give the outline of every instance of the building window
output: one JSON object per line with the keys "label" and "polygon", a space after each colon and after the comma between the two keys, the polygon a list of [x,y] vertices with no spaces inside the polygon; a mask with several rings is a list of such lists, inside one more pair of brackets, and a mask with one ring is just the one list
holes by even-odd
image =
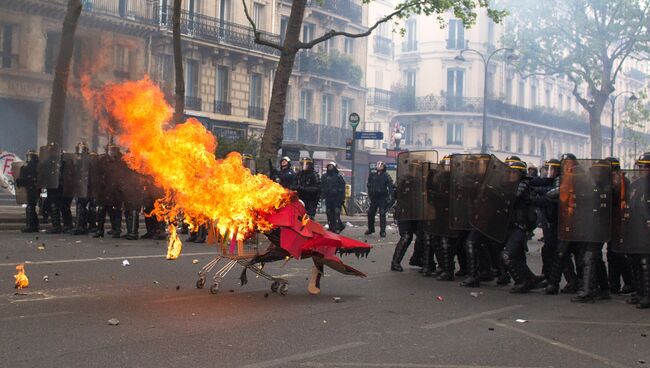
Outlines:
{"label": "building window", "polygon": [[129,67],[130,63],[130,50],[122,45],[115,45],[113,48],[113,64],[114,74],[116,78],[130,79]]}
{"label": "building window", "polygon": [[524,135],[522,132],[518,132],[517,135],[517,151],[515,152],[522,153],[524,152]]}
{"label": "building window", "polygon": [[559,111],[563,111],[564,109],[564,95],[561,93],[559,93],[558,96],[558,109]]}
{"label": "building window", "polygon": [[333,96],[328,94],[323,94],[321,101],[321,110],[320,121],[321,125],[331,125],[331,121],[333,105]]}
{"label": "building window", "polygon": [[217,87],[216,96],[218,101],[227,102],[229,101],[229,83],[230,77],[229,68],[225,66],[217,66],[217,82],[216,89]]}
{"label": "building window", "polygon": [[463,102],[463,93],[464,75],[464,71],[459,69],[447,69],[447,89],[446,94],[447,104],[447,108],[451,109],[462,106]]}
{"label": "building window", "polygon": [[490,19],[488,22],[488,36],[487,34],[488,40],[488,48],[490,49],[494,49],[495,45],[495,22]]}
{"label": "building window", "polygon": [[15,34],[14,30],[14,26],[10,24],[2,24],[0,27],[0,67],[5,68],[13,68],[17,67],[18,61],[18,55],[13,46],[15,42],[14,38]]}
{"label": "building window", "polygon": [[60,45],[61,40],[61,36],[60,32],[47,32],[44,68],[44,72],[49,74],[53,74],[55,70],[56,65],[58,56],[58,52]]}
{"label": "building window", "polygon": [[529,108],[533,109],[536,107],[537,103],[537,87],[534,83],[531,87],[530,92],[530,104]]}
{"label": "building window", "polygon": [[353,100],[349,98],[343,97],[341,99],[341,106],[340,127],[343,128],[348,124],[348,119],[349,115],[353,112]]}
{"label": "building window", "polygon": [[283,16],[281,17],[280,26],[280,44],[283,45],[286,38],[286,33],[288,25],[288,18],[287,16]]}
{"label": "building window", "polygon": [[156,56],[156,67],[155,71],[157,81],[160,86],[172,85],[174,79],[173,56],[164,54],[160,54]]}
{"label": "building window", "polygon": [[417,26],[416,19],[412,18],[406,21],[406,42],[404,45],[404,51],[413,51],[417,50]]}
{"label": "building window", "polygon": [[264,30],[265,28],[265,6],[262,4],[258,3],[254,3],[253,8],[253,19],[258,30]]}
{"label": "building window", "polygon": [[519,82],[518,87],[518,99],[517,104],[522,107],[525,107],[525,83],[523,80]]}
{"label": "building window", "polygon": [[262,77],[260,73],[252,73],[250,80],[250,93],[249,106],[254,107],[262,107]]}
{"label": "building window", "polygon": [[447,145],[463,145],[463,123],[447,123]]}
{"label": "building window", "polygon": [[513,93],[512,88],[513,90],[513,81],[511,77],[508,77],[506,80],[506,103],[511,103],[512,101]]}
{"label": "building window", "polygon": [[300,119],[303,119],[307,121],[311,121],[313,101],[313,90],[301,90],[300,103]]}
{"label": "building window", "polygon": [[529,139],[529,154],[531,155],[535,155],[536,149],[536,141],[534,136],[530,134]]}
{"label": "building window", "polygon": [[333,40],[330,38],[320,44],[320,51],[329,55],[332,50],[333,46]]}
{"label": "building window", "polygon": [[449,30],[448,34],[447,47],[449,49],[464,49],[465,47],[464,30],[464,26],[462,20],[455,19],[451,19],[448,26]]}
{"label": "building window", "polygon": [[302,41],[305,42],[309,42],[313,40],[314,32],[315,27],[314,24],[306,23],[304,23],[302,32],[303,34]]}
{"label": "building window", "polygon": [[353,54],[354,52],[354,39],[345,37],[344,50],[346,54]]}
{"label": "building window", "polygon": [[197,60],[191,60],[187,59],[185,67],[186,97],[198,97],[199,91],[199,66]]}
{"label": "building window", "polygon": [[231,19],[231,11],[232,7],[231,4],[231,0],[220,0],[219,13],[219,18],[222,20],[226,21],[230,21]]}
{"label": "building window", "polygon": [[552,106],[551,103],[551,90],[549,89],[545,89],[545,107],[549,108]]}

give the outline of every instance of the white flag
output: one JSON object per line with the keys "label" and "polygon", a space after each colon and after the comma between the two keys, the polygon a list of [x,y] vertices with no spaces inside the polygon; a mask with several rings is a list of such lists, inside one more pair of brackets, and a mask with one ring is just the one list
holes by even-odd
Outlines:
{"label": "white flag", "polygon": [[0,190],[8,192],[15,196],[14,180],[11,167],[13,162],[21,162],[22,160],[16,155],[12,153],[5,151],[0,151]]}

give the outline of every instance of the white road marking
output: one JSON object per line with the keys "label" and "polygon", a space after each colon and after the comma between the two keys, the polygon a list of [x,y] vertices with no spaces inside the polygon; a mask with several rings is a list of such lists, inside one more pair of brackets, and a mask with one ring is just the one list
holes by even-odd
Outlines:
{"label": "white road marking", "polygon": [[493,324],[497,326],[511,331],[516,332],[534,339],[548,344],[555,347],[579,354],[597,361],[608,366],[619,368],[627,368],[628,366],[622,364],[611,360],[604,357],[572,346],[555,340],[552,340],[543,336],[502,323],[492,320],[486,319],[485,321]]}
{"label": "white road marking", "polygon": [[[30,261],[6,263],[0,263],[0,267],[5,266],[12,266],[14,267],[18,264],[23,263],[27,265],[53,264],[74,263],[86,262],[109,261],[129,259],[139,259],[162,258],[166,258],[165,254],[161,255],[157,254],[155,255],[150,255],[132,256],[128,255],[111,257],[102,257],[79,259],[50,260],[38,261]],[[199,252],[195,253],[183,253],[182,256],[188,257],[192,256],[213,255],[217,256],[215,252]]]}
{"label": "white road marking", "polygon": [[546,323],[569,324],[579,324],[592,325],[615,326],[629,326],[636,327],[634,326],[643,327],[650,327],[650,323],[643,323],[621,322],[611,322],[589,321],[565,320],[528,320],[528,322],[537,323]]}
{"label": "white road marking", "polygon": [[243,366],[242,368],[263,368],[277,366],[282,366],[288,363],[314,357],[316,356],[329,354],[335,352],[355,348],[369,344],[366,342],[353,342],[347,344],[339,345],[292,355],[285,357],[255,363]]}
{"label": "white road marking", "polygon": [[436,364],[399,363],[366,363],[360,362],[356,363],[348,362],[306,362],[301,366],[317,368],[322,367],[356,367],[365,368],[363,367],[372,368],[537,368],[535,367],[507,366],[495,366],[473,365],[458,365]]}
{"label": "white road marking", "polygon": [[481,318],[492,315],[506,312],[521,308],[524,306],[522,305],[514,305],[506,307],[497,309],[478,313],[464,317],[449,320],[427,325],[420,327],[426,329],[432,329],[449,326],[450,325],[466,322],[472,320]]}
{"label": "white road marking", "polygon": [[25,315],[8,317],[0,318],[0,322],[19,320],[35,318],[44,318],[57,316],[68,315],[73,313],[71,312],[65,312],[63,311],[61,312],[42,313],[31,315]]}

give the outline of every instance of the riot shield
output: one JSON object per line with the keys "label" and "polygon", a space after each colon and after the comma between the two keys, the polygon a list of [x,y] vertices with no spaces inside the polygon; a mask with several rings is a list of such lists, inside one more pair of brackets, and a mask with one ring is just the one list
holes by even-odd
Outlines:
{"label": "riot shield", "polygon": [[469,221],[471,225],[485,236],[497,242],[501,243],[505,242],[516,196],[518,186],[521,179],[521,175],[519,171],[511,168],[493,155],[490,159],[488,167],[476,197],[470,208],[470,216]]}
{"label": "riot shield", "polygon": [[11,166],[12,174],[14,179],[15,193],[16,203],[19,205],[28,204],[28,188],[24,186],[19,186],[15,184],[18,178],[20,178],[22,169],[27,166],[25,162],[19,161],[21,162],[12,162]]}
{"label": "riot shield", "polygon": [[426,199],[426,193],[424,189],[424,183],[426,179],[425,169],[429,163],[435,163],[437,159],[437,151],[410,151],[408,152],[403,152],[398,155],[397,179],[395,197],[397,202],[395,216],[399,220],[403,221],[414,220],[425,220],[424,210]]}
{"label": "riot shield", "polygon": [[89,198],[89,186],[90,166],[91,158],[89,153],[83,151],[83,153],[75,155],[74,167],[75,169],[75,186],[74,195],[78,198]]}
{"label": "riot shield", "polygon": [[427,220],[425,232],[438,236],[453,237],[457,236],[457,232],[450,229],[449,224],[450,185],[450,172],[444,165],[438,164],[429,164],[429,169],[426,178],[426,196],[425,217]]}
{"label": "riot shield", "polygon": [[61,161],[61,175],[63,183],[62,192],[62,196],[72,198],[75,194],[76,183],[75,162],[75,154],[71,153],[63,153]]}
{"label": "riot shield", "polygon": [[450,228],[454,230],[471,230],[472,227],[469,221],[471,207],[476,197],[490,161],[491,156],[484,154],[459,154],[451,156],[450,195],[450,203],[449,207],[450,219]]}
{"label": "riot shield", "polygon": [[39,188],[58,188],[61,165],[61,155],[62,151],[59,145],[55,143],[49,145],[40,147],[38,173],[38,181],[37,181]]}
{"label": "riot shield", "polygon": [[408,171],[408,167],[409,163],[420,163],[424,162],[437,163],[438,161],[438,152],[434,150],[424,150],[420,151],[414,151],[402,152],[398,155],[397,162],[397,176],[403,175]]}
{"label": "riot shield", "polygon": [[106,202],[107,185],[106,180],[106,166],[107,156],[104,154],[100,155],[91,155],[90,162],[89,178],[90,184],[90,197],[95,199],[98,204],[105,204]]}
{"label": "riot shield", "polygon": [[134,208],[142,206],[144,195],[144,177],[130,168],[123,160],[121,163],[121,173],[119,183],[120,197],[127,207]]}
{"label": "riot shield", "polygon": [[628,254],[650,254],[650,170],[622,170],[614,177],[614,203],[618,205],[613,210],[612,243],[613,249],[617,252]]}
{"label": "riot shield", "polygon": [[605,242],[610,240],[611,234],[612,200],[613,196],[611,174],[611,164],[605,160],[580,159],[576,160],[563,160],[561,166],[560,189],[558,216],[558,239],[566,241],[587,242]]}

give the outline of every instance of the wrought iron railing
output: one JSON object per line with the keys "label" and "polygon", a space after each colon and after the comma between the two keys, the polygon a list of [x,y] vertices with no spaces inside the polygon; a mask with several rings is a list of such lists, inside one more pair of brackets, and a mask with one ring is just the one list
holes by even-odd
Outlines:
{"label": "wrought iron railing", "polygon": [[231,106],[232,106],[231,102],[217,101],[216,99],[214,102],[214,111],[215,113],[219,113],[227,115],[231,115]]}
{"label": "wrought iron railing", "polygon": [[[341,16],[346,17],[355,22],[361,22],[362,16],[362,9],[360,5],[350,0],[328,0],[324,1],[318,0],[307,0],[307,6],[320,8]],[[292,0],[283,0],[288,3],[292,3]]]}
{"label": "wrought iron railing", "polygon": [[[273,48],[255,43],[255,37],[252,28],[220,19],[203,15],[198,13],[183,10],[181,13],[181,33],[185,35],[208,41],[249,49],[273,55],[279,55],[279,51]],[[156,7],[155,16],[155,22],[162,29],[171,29],[173,10],[171,7],[164,8]],[[262,31],[259,31],[262,39],[279,44],[280,42],[280,35]]]}
{"label": "wrought iron railing", "polygon": [[374,106],[397,110],[399,106],[399,95],[396,93],[391,91],[375,88],[370,88],[367,93],[367,104],[370,106]]}
{"label": "wrought iron railing", "polygon": [[381,36],[374,36],[374,53],[376,54],[388,56],[392,55],[393,49],[393,42],[391,39]]}
{"label": "wrought iron railing", "polygon": [[363,73],[361,69],[350,59],[343,55],[335,53],[320,53],[308,51],[303,51],[298,54],[296,61],[297,69],[302,73],[307,73],[325,77],[337,80],[345,81],[356,86],[360,85]]}
{"label": "wrought iron railing", "polygon": [[152,21],[154,14],[153,2],[150,0],[82,0],[83,11],[98,14],[102,14],[119,17],[132,20],[145,21]]}
{"label": "wrought iron railing", "polygon": [[250,118],[262,120],[265,118],[265,112],[264,108],[260,107],[253,106],[249,106],[248,109],[248,117]]}
{"label": "wrought iron railing", "polygon": [[283,132],[283,143],[308,144],[342,149],[345,148],[346,139],[352,137],[352,130],[344,128],[333,127],[319,124],[310,123],[303,119],[297,120],[285,120]]}
{"label": "wrought iron railing", "polygon": [[201,98],[189,96],[185,96],[185,106],[187,109],[201,111],[202,109],[202,102]]}

